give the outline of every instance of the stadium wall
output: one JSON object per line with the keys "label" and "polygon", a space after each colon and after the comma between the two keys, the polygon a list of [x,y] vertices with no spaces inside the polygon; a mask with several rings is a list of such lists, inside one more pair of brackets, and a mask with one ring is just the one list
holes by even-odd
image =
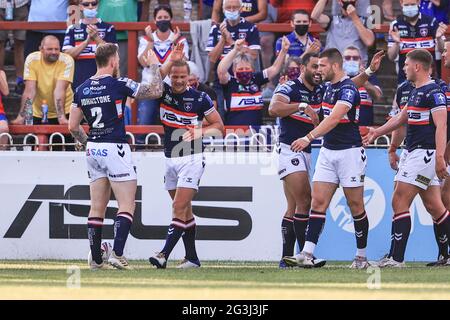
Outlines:
{"label": "stadium wall", "polygon": [[[4,168],[0,180],[1,221],[0,226],[0,259],[83,259],[87,257],[88,249],[86,219],[89,209],[89,182],[83,153],[65,152],[1,152],[0,167]],[[201,188],[193,204],[197,223],[197,245],[200,258],[204,260],[280,260],[281,246],[280,224],[285,208],[285,200],[277,172],[276,155],[270,153],[206,152],[206,169],[201,184]],[[135,152],[134,157],[138,172],[138,188],[136,216],[125,253],[130,259],[146,259],[162,247],[171,217],[171,202],[167,192],[163,189],[164,157],[160,152],[149,153]],[[366,180],[365,201],[370,223],[368,254],[370,259],[376,259],[386,253],[389,247],[392,210],[390,201],[393,188],[393,172],[388,165],[386,149],[368,149],[369,162]],[[353,258],[356,249],[352,220],[341,189],[338,189],[327,214],[327,222],[316,252],[318,257],[336,260],[349,260]],[[411,206],[412,230],[406,256],[407,260],[423,261],[436,259],[437,253],[431,220],[418,197]],[[113,239],[113,219],[117,206],[116,201],[111,201],[105,222],[104,237]],[[181,259],[185,253],[181,241],[173,252],[172,258]],[[313,162],[317,158],[318,149],[313,150]]]}

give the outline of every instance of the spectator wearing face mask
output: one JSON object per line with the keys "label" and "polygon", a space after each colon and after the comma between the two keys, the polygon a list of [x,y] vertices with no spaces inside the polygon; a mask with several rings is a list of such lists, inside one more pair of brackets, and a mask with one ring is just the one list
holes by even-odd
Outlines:
{"label": "spectator wearing face mask", "polygon": [[337,0],[341,8],[339,14],[331,16],[323,14],[328,1],[329,0],[319,0],[316,5],[311,15],[312,19],[319,23],[327,32],[326,44],[325,49],[332,48],[337,48],[342,54],[347,46],[353,46],[359,49],[364,63],[367,63],[368,59],[367,51],[369,46],[373,45],[375,41],[375,36],[369,27],[367,18],[362,16],[358,16],[356,8],[357,0]]}
{"label": "spectator wearing face mask", "polygon": [[72,25],[68,27],[64,41],[62,51],[70,55],[75,61],[75,70],[72,88],[75,89],[85,81],[96,73],[97,69],[95,58],[95,54],[97,46],[106,42],[112,43],[116,43],[116,33],[113,26],[97,18],[97,9],[99,0],[80,0],[79,7],[83,15],[79,25]]}
{"label": "spectator wearing face mask", "polygon": [[[382,92],[375,74],[373,74],[364,85],[358,88],[361,100],[360,102],[359,117],[359,126],[372,126],[374,123],[374,116],[373,103],[382,97]],[[362,62],[361,56],[358,48],[350,46],[344,50],[344,56],[343,69],[349,77],[354,77],[365,70],[365,66]]]}
{"label": "spectator wearing face mask", "polygon": [[[172,24],[173,13],[170,5],[159,5],[154,9],[153,16],[157,29],[153,32],[150,25],[145,28],[145,36],[141,37],[139,41],[138,60],[143,67],[142,76],[142,82],[149,82],[150,71],[145,60],[150,50],[154,52],[161,66],[167,60],[171,53],[173,45],[180,43],[184,43],[184,54],[187,61],[189,57],[189,46],[187,40],[181,34],[179,28],[173,29]],[[157,100],[148,99],[138,100],[138,124],[147,125],[156,124],[159,104]],[[168,76],[165,80],[169,85]]]}
{"label": "spectator wearing face mask", "polygon": [[209,53],[209,57],[210,63],[214,65],[211,68],[214,80],[214,88],[218,96],[219,112],[223,118],[225,112],[223,102],[224,99],[222,87],[218,81],[216,72],[219,61],[233,49],[236,41],[240,39],[244,40],[245,46],[241,49],[251,56],[252,60],[256,60],[259,55],[260,48],[260,41],[259,32],[256,25],[248,21],[241,17],[241,13],[243,9],[243,4],[242,0],[224,0],[222,8],[226,19],[220,24],[214,24],[211,29],[208,42],[206,49]]}
{"label": "spectator wearing face mask", "polygon": [[[242,6],[241,17],[245,18],[248,22],[256,23],[261,22],[267,18],[268,2],[267,0],[242,0]],[[212,15],[211,19],[217,23],[223,20],[222,8],[223,4],[223,0],[216,0],[214,2]]]}
{"label": "spectator wearing face mask", "polygon": [[[288,52],[289,57],[302,57],[306,53],[319,53],[321,48],[321,44],[319,39],[315,39],[308,31],[311,25],[310,15],[307,11],[303,10],[297,10],[292,14],[290,23],[294,31],[286,36],[289,41],[290,41],[291,45]],[[282,44],[282,38],[278,38],[276,45],[276,51],[277,55],[280,52]]]}
{"label": "spectator wearing face mask", "polygon": [[389,59],[393,61],[398,57],[398,85],[407,80],[403,69],[406,59],[406,54],[415,49],[424,49],[428,51],[432,54],[435,64],[436,62],[436,46],[439,52],[443,52],[444,48],[444,39],[442,38],[445,34],[447,27],[444,23],[438,23],[436,18],[423,14],[419,12],[419,4],[420,0],[401,0],[402,11],[402,15],[392,22],[390,27],[389,36],[388,49],[387,54]]}
{"label": "spectator wearing face mask", "polygon": [[[254,72],[255,69],[253,65],[254,61],[250,56],[243,51],[244,43],[243,39],[237,40],[233,49],[223,58],[218,67],[218,75],[220,83],[223,87],[226,104],[225,125],[252,125],[257,126],[262,125],[263,101],[261,87],[270,80],[277,76],[284,62],[291,43],[284,37],[282,41],[282,48],[277,58],[272,66],[260,72]],[[233,64],[233,76],[230,75],[228,71]]]}
{"label": "spectator wearing face mask", "polygon": [[294,56],[289,56],[285,64],[284,69],[281,76],[279,80],[279,85],[282,85],[288,81],[292,81],[298,78],[300,78],[299,77],[301,73],[300,69],[301,63],[301,58]]}

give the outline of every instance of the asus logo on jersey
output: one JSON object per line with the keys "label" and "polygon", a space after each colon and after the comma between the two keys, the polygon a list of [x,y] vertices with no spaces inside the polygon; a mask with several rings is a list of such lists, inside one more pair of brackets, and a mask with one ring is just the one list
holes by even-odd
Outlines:
{"label": "asus logo on jersey", "polygon": [[256,105],[263,104],[263,98],[261,97],[257,98],[242,98],[240,102],[238,104],[239,106],[244,105]]}
{"label": "asus logo on jersey", "polygon": [[179,117],[173,113],[166,111],[165,111],[163,115],[163,119],[165,119],[168,121],[172,122],[176,122],[180,124],[187,125],[195,125],[196,123],[197,122],[192,119],[186,118],[181,117],[181,116]]}

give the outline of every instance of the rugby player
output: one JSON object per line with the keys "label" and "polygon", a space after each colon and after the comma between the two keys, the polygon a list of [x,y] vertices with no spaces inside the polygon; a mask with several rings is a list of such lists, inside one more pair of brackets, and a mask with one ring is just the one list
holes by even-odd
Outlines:
{"label": "rugby player", "polygon": [[[90,188],[91,206],[88,219],[88,234],[91,250],[89,254],[88,263],[91,269],[102,269],[108,266],[103,260],[101,250],[102,228],[106,210],[111,194],[111,188],[118,203],[118,211],[114,226],[115,234],[113,249],[108,261],[113,267],[120,269],[130,269],[129,265],[123,254],[124,247],[132,224],[135,207],[135,196],[137,185],[137,178],[136,169],[132,160],[131,151],[127,142],[124,120],[124,110],[127,97],[149,99],[155,99],[161,97],[163,90],[162,82],[156,57],[152,56],[148,63],[151,67],[150,83],[138,83],[126,78],[118,78],[120,58],[118,52],[118,48],[115,44],[107,43],[98,45],[96,55],[97,73],[77,88],[69,119],[69,129],[74,138],[86,147],[88,174],[90,181]],[[83,118],[87,120],[90,129],[88,137],[80,125]]]}
{"label": "rugby player", "polygon": [[[319,124],[318,114],[321,110],[322,90],[319,85],[322,81],[318,69],[318,55],[307,53],[302,56],[300,67],[300,76],[279,86],[276,90],[269,106],[269,115],[280,118],[280,132],[278,149],[279,157],[279,165],[278,174],[283,183],[283,187],[288,205],[281,224],[283,244],[282,257],[293,256],[296,239],[301,251],[305,241],[305,233],[308,222],[311,198],[311,191],[309,177],[311,162],[311,147],[306,148],[300,153],[293,152],[290,147],[292,142],[308,133]],[[280,267],[286,267],[285,262],[281,259]],[[306,108],[299,104],[302,103],[308,104]],[[304,107],[304,112],[298,109]]]}
{"label": "rugby player", "polygon": [[[178,240],[182,237],[186,252],[185,257],[177,268],[196,268],[201,266],[195,247],[196,224],[192,210],[192,200],[198,190],[201,177],[204,171],[205,163],[203,155],[203,148],[202,137],[206,135],[223,135],[224,127],[220,115],[216,110],[210,97],[204,92],[198,91],[187,85],[190,72],[188,63],[184,61],[183,44],[179,42],[175,47],[169,59],[161,68],[161,75],[164,79],[168,72],[172,86],[165,83],[163,95],[160,99],[160,118],[164,128],[164,148],[166,168],[164,177],[166,189],[172,200],[172,221],[169,227],[165,244],[162,250],[149,258],[149,262],[158,268],[166,268],[168,259]],[[202,127],[202,118],[207,120],[208,125]]]}
{"label": "rugby player", "polygon": [[[366,250],[369,225],[363,199],[365,170],[366,170],[367,156],[363,147],[358,125],[358,108],[361,101],[357,87],[345,74],[342,55],[337,49],[328,49],[320,54],[318,70],[324,81],[330,81],[325,84],[322,105],[324,120],[314,129],[304,136],[294,141],[291,145],[292,152],[299,152],[308,148],[311,142],[318,137],[324,136],[324,143],[318,158],[314,175],[311,208],[308,224],[305,244],[301,253],[283,258],[286,264],[293,266],[316,267],[323,265],[325,261],[313,258],[313,253],[325,223],[326,211],[333,196],[338,186],[342,186],[354,221],[357,249],[356,256],[351,266],[353,268],[365,268],[369,265],[366,256]],[[384,53],[380,52],[374,58],[378,59],[378,66]],[[370,70],[374,70],[371,63]]]}
{"label": "rugby player", "polygon": [[439,186],[432,182],[438,179],[444,179],[448,177],[447,167],[444,156],[447,142],[447,107],[446,98],[440,86],[430,78],[430,69],[434,59],[429,52],[423,49],[416,49],[407,54],[404,69],[407,79],[413,82],[415,87],[409,96],[406,106],[397,117],[393,118],[380,128],[375,129],[371,128],[368,134],[364,139],[364,143],[369,143],[379,136],[389,133],[407,123],[406,147],[407,151],[404,162],[396,176],[396,181],[392,202],[394,214],[392,230],[393,228],[394,238],[391,257],[383,259],[376,265],[380,267],[404,267],[404,256],[411,227],[411,219],[409,211],[410,206],[417,193],[421,197],[425,207],[432,217],[438,228],[449,237],[450,233],[450,220],[449,213],[442,202]]}
{"label": "rugby player", "polygon": [[[388,152],[388,157],[391,168],[397,172],[401,169],[405,161],[408,151],[403,147],[400,157],[397,155],[396,150],[400,147],[406,136],[406,126],[405,124],[391,132],[391,143]],[[448,255],[448,239],[444,229],[434,221],[433,228],[436,242],[438,246],[438,260],[427,264],[427,266],[439,266],[447,263]],[[410,93],[414,90],[414,83],[406,79],[398,88],[393,103],[392,110],[390,114],[391,117],[397,116],[406,105],[408,101]],[[391,227],[391,243],[389,253],[382,258],[379,262],[380,263],[392,257],[394,245],[394,231]],[[444,80],[437,79],[433,79],[441,88],[446,93],[448,89],[447,85]],[[431,185],[439,186],[440,182],[437,180],[432,180]],[[434,68],[430,68],[430,75],[433,74],[432,69]],[[394,179],[394,186],[396,183],[397,179]],[[447,105],[449,101],[449,98],[447,98]]]}

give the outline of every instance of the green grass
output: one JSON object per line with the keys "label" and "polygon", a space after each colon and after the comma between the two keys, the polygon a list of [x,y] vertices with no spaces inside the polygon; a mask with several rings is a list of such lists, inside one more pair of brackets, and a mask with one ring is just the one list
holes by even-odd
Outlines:
{"label": "green grass", "polygon": [[[175,262],[170,261],[169,267],[164,270],[153,269],[146,261],[131,261],[133,270],[128,271],[110,270],[91,272],[84,261],[1,261],[0,266],[0,299],[164,299],[345,299],[389,299],[393,298],[408,299],[450,299],[450,267],[428,268],[421,263],[410,263],[406,269],[383,269],[380,274],[381,282],[381,289],[368,289],[367,280],[373,275],[364,270],[351,270],[346,267],[350,263],[330,262],[323,269],[296,269],[278,270],[277,263],[257,262],[220,262],[214,261],[204,262],[201,269],[178,270],[174,268]],[[80,288],[68,288],[67,284],[71,279],[67,269],[74,265],[79,268],[81,277]]]}

